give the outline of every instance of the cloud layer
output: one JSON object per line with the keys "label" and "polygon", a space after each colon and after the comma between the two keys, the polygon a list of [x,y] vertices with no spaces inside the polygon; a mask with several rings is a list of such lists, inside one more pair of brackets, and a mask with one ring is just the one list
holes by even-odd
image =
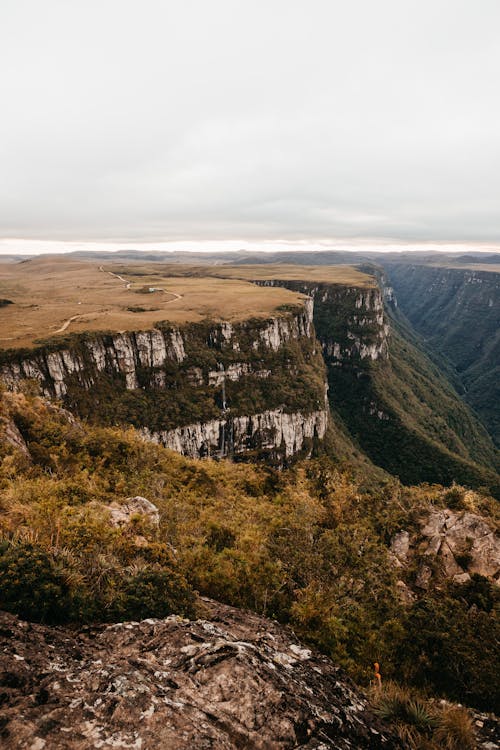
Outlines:
{"label": "cloud layer", "polygon": [[0,164],[0,235],[4,237],[80,240],[152,241],[193,239],[304,240],[363,237],[389,237],[405,240],[499,241],[500,237],[500,44],[500,3],[496,0],[350,0],[211,0],[92,0],[69,2],[62,0],[3,0],[0,16]]}

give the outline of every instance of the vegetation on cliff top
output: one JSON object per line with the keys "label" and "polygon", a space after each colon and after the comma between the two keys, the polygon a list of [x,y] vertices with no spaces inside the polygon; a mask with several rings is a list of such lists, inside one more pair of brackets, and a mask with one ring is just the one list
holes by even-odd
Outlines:
{"label": "vegetation on cliff top", "polygon": [[[110,620],[164,615],[171,611],[192,616],[199,606],[194,591],[289,622],[301,636],[339,661],[359,680],[368,681],[373,661],[380,661],[385,675],[486,708],[493,706],[492,685],[496,684],[494,591],[487,580],[476,576],[468,586],[446,586],[424,592],[405,605],[398,594],[398,574],[387,548],[394,533],[415,523],[425,508],[466,503],[464,494],[434,486],[406,489],[394,480],[365,495],[326,458],[310,461],[280,473],[267,467],[189,460],[139,439],[132,430],[86,427],[36,396],[4,393],[2,399],[2,426],[15,425],[24,441],[17,449],[5,441],[1,448],[0,483],[0,583],[3,607],[24,617],[52,622]],[[135,495],[146,496],[160,511],[159,528],[138,514],[122,527],[111,526],[109,505]],[[475,494],[476,508],[492,514],[492,501]],[[409,569],[407,583],[416,572]]]}
{"label": "vegetation on cliff top", "polygon": [[134,331],[151,329],[158,321],[167,320],[176,325],[199,321],[209,318],[230,321],[240,321],[252,317],[268,317],[273,314],[281,314],[276,309],[283,305],[300,303],[301,297],[285,289],[263,289],[244,280],[215,278],[208,273],[200,278],[179,273],[179,266],[163,267],[151,276],[139,266],[135,266],[130,274],[118,266],[111,264],[100,266],[96,261],[80,262],[60,256],[55,260],[49,256],[36,258],[21,263],[0,265],[0,296],[15,303],[2,308],[2,326],[6,331],[0,338],[0,349],[33,348],[38,341],[53,337],[59,339],[69,332],[81,333],[91,331]]}

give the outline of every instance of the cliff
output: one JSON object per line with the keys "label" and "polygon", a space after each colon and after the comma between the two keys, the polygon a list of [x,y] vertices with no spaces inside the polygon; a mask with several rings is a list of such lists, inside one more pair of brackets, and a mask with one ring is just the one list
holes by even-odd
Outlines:
{"label": "cliff", "polygon": [[367,362],[387,359],[389,327],[385,318],[382,292],[379,287],[361,288],[327,282],[320,283],[303,280],[277,280],[255,280],[254,283],[263,286],[280,286],[309,296],[314,302],[314,323],[319,341],[321,342],[324,358],[329,366]]}
{"label": "cliff", "polygon": [[288,748],[331,748],[336,750],[403,747],[399,740],[371,714],[365,697],[329,659],[304,647],[289,630],[259,616],[205,600],[206,619],[189,622],[176,616],[90,628],[78,632],[26,623],[6,614],[0,614],[1,636],[0,672],[1,686],[0,728],[5,749],[21,748],[82,750],[98,747],[123,747],[150,750],[162,747],[176,750],[211,747],[230,750],[239,747],[284,750]]}
{"label": "cliff", "polygon": [[312,323],[313,300],[305,299],[302,305],[279,311],[272,317],[251,319],[237,323],[207,321],[180,326],[159,323],[153,330],[116,333],[90,333],[55,339],[32,350],[10,350],[2,354],[1,376],[8,387],[15,388],[22,378],[36,379],[44,396],[58,398],[78,415],[103,423],[132,423],[148,438],[192,457],[242,455],[250,451],[284,460],[302,451],[310,453],[315,441],[324,437],[328,420],[325,370]]}

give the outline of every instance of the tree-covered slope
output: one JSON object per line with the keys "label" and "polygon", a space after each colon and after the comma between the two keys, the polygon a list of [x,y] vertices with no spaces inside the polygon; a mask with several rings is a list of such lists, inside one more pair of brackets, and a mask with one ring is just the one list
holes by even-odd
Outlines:
{"label": "tree-covered slope", "polygon": [[449,483],[455,481],[474,486],[487,486],[497,495],[500,491],[500,482],[498,474],[498,455],[487,432],[422,348],[410,329],[392,319],[388,359],[373,362],[364,367],[329,368],[330,401],[333,412],[338,412],[349,430],[351,437],[374,462],[406,483],[414,483],[423,481]]}
{"label": "tree-covered slope", "polygon": [[403,263],[386,263],[385,267],[390,281],[395,290],[400,308],[414,327],[425,339],[427,345],[444,356],[455,370],[456,376],[463,390],[464,398],[480,416],[496,443],[500,446],[500,273],[478,269],[449,267]]}

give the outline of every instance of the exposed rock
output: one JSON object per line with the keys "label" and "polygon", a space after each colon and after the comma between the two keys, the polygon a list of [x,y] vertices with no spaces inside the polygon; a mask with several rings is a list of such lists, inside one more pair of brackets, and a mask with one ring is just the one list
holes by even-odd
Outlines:
{"label": "exposed rock", "polygon": [[[325,358],[330,367],[367,359],[374,361],[388,358],[388,342],[389,328],[385,321],[382,290],[377,287],[362,289],[329,283],[317,283],[309,281],[287,280],[254,280],[259,286],[281,286],[308,295],[314,302],[314,320],[318,337],[322,345]],[[341,309],[342,315],[338,316]]]}
{"label": "exposed rock", "polygon": [[[295,308],[267,319],[254,319],[233,324],[228,322],[195,324],[178,329],[162,324],[147,331],[85,334],[76,337],[70,345],[62,338],[59,346],[37,347],[27,358],[24,351],[13,352],[6,358],[0,373],[8,387],[15,390],[21,379],[29,377],[37,380],[44,396],[61,398],[77,410],[82,391],[95,389],[97,405],[102,391],[136,391],[127,400],[128,404],[140,403],[139,409],[131,409],[133,423],[145,437],[191,457],[241,455],[248,451],[280,451],[280,462],[303,450],[308,439],[322,439],[326,431],[329,410],[319,388],[317,396],[308,411],[301,411],[291,398],[283,400],[280,392],[276,389],[265,394],[264,402],[266,410],[256,414],[242,414],[222,397],[223,384],[242,380],[242,388],[251,388],[255,378],[266,379],[274,375],[275,353],[292,341],[297,341],[304,354],[304,362],[297,366],[288,352],[278,367],[285,377],[294,378],[307,368],[308,377],[314,356],[314,366],[326,386],[326,373],[319,353],[312,323],[313,300],[305,297]],[[142,406],[143,391],[169,390],[174,404],[179,389],[185,399],[188,388],[203,389],[200,396],[194,393],[192,401],[200,404],[193,418],[174,410],[153,419]],[[208,405],[205,419],[202,405]]]}
{"label": "exposed rock", "polygon": [[415,595],[403,580],[397,580],[396,584],[399,597],[402,603],[408,605],[412,604],[415,599]]}
{"label": "exposed rock", "polygon": [[5,750],[32,748],[51,750],[123,747],[139,750],[172,750],[253,748],[263,750],[283,750],[290,748],[357,750],[372,748],[402,748],[401,744],[370,715],[365,698],[330,660],[303,647],[289,630],[263,618],[209,601],[205,602],[210,619],[190,622],[174,617],[88,629],[78,632],[24,623],[7,614],[0,614],[0,677],[1,683],[0,730]]}
{"label": "exposed rock", "polygon": [[145,498],[140,496],[128,498],[123,504],[114,503],[109,506],[110,514],[110,521],[113,526],[124,526],[130,523],[133,517],[138,515],[143,517],[157,528],[159,524],[159,511],[157,507]]}
{"label": "exposed rock", "polygon": [[400,562],[405,562],[407,559],[409,550],[410,542],[410,536],[408,531],[401,531],[394,536],[391,542],[391,550],[396,557]]}
{"label": "exposed rock", "polygon": [[146,438],[190,457],[225,456],[241,454],[251,450],[281,450],[285,458],[289,458],[303,449],[307,440],[322,439],[326,432],[328,421],[328,409],[325,404],[325,408],[308,414],[297,413],[286,413],[281,408],[249,416],[236,416],[183,426],[172,430],[156,432],[145,429],[141,432]]}
{"label": "exposed rock", "polygon": [[420,530],[410,535],[408,531],[402,531],[395,535],[390,543],[396,566],[403,567],[409,563],[417,552],[428,558],[430,562],[422,564],[416,578],[417,587],[427,589],[435,571],[456,583],[466,583],[473,574],[479,574],[499,584],[500,576],[500,537],[484,517],[465,511],[453,511],[449,509],[433,511],[423,519]]}
{"label": "exposed rock", "polygon": [[2,418],[0,421],[0,440],[17,449],[31,462],[31,456],[28,447],[14,421]]}
{"label": "exposed rock", "polygon": [[436,554],[442,563],[446,575],[452,577],[466,572],[470,574],[477,573],[481,575],[498,581],[500,570],[500,538],[482,516],[467,512],[456,512],[446,509],[442,511],[436,511],[430,514],[426,523],[421,532],[425,540],[425,554]]}

